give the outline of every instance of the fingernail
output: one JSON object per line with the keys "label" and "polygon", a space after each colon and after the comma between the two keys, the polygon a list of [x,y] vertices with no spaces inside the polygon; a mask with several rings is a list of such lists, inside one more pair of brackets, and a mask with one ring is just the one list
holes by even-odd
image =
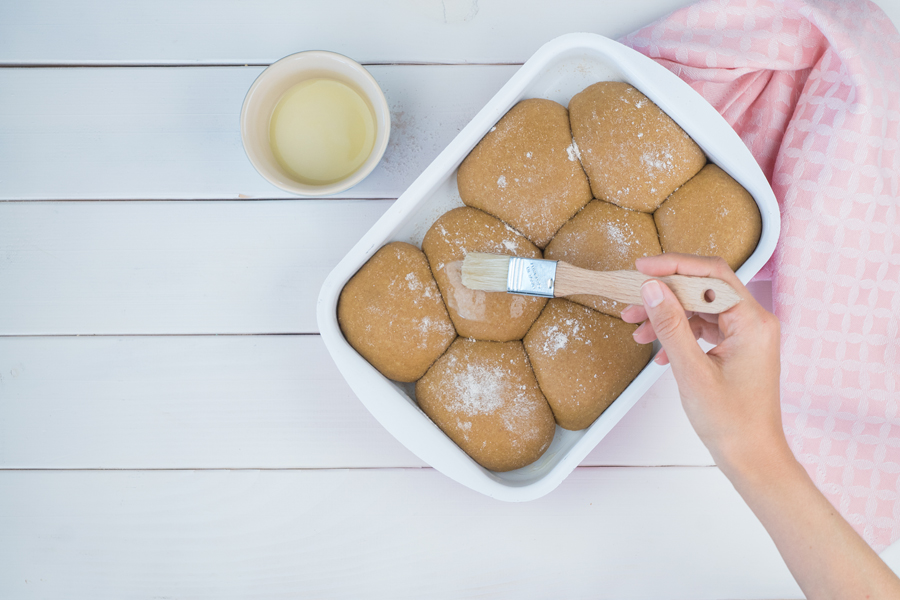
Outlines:
{"label": "fingernail", "polygon": [[637,336],[645,327],[645,323],[640,324],[635,330],[632,335],[635,336]]}
{"label": "fingernail", "polygon": [[657,307],[664,299],[663,293],[658,281],[652,279],[645,282],[641,287],[641,295],[645,306],[653,308]]}

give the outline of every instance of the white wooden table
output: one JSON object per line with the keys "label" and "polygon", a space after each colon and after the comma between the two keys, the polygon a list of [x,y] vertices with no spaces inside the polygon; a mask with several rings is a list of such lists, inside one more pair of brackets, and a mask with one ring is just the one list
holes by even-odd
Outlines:
{"label": "white wooden table", "polygon": [[[350,392],[318,337],[313,306],[321,283],[331,268],[536,48],[561,33],[587,30],[616,38],[688,3],[684,0],[519,2],[515,0],[417,0],[304,2],[299,0],[107,2],[99,0],[3,0],[0,4],[0,228],[0,598],[646,598],[795,598],[801,595],[770,539],[701,446],[683,414],[672,376],[663,377],[558,490],[532,503],[506,504],[475,494],[427,467],[383,430]],[[242,152],[237,120],[244,93],[264,66],[285,55],[307,49],[333,49],[365,63],[383,88],[393,111],[392,144],[376,173],[337,199],[312,200],[292,198],[258,177]],[[900,0],[879,0],[897,24]]]}

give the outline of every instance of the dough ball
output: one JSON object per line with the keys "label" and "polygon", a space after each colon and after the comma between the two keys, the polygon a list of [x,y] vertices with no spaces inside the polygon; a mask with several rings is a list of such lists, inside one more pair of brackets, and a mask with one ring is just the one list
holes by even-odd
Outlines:
{"label": "dough ball", "polygon": [[537,460],[551,444],[555,431],[553,415],[536,381],[520,341],[502,343],[476,341],[459,338],[416,385],[417,402],[424,412],[464,451],[483,467],[495,471],[509,471],[523,467]]}
{"label": "dough ball", "polygon": [[[591,202],[571,220],[563,226],[545,250],[544,255],[546,259],[564,261],[579,267],[600,271],[625,270],[635,270],[635,260],[640,257],[657,255],[662,253],[653,216],[649,214],[625,209],[609,203],[595,200]],[[569,299],[602,312],[618,317],[626,305],[603,297],[590,295],[573,295]]]}
{"label": "dough ball", "polygon": [[524,345],[540,386],[551,407],[557,423],[565,429],[578,430],[588,427],[619,395],[651,359],[652,344],[637,344],[631,335],[638,327],[563,299],[552,299],[525,338]]}
{"label": "dough ball", "polygon": [[346,339],[364,358],[389,379],[404,382],[417,381],[455,339],[456,334],[424,254],[417,247],[401,242],[394,242],[386,245],[373,255],[345,285],[339,298],[337,310],[339,324]]}
{"label": "dough ball", "polygon": [[482,211],[467,207],[460,207],[444,214],[436,221],[425,235],[422,245],[457,331],[462,336],[479,340],[502,341],[521,340],[546,303],[546,299],[495,292],[491,293],[467,289],[462,283],[461,276],[462,262],[468,252],[474,251],[541,259],[541,251],[526,238],[496,218]]}
{"label": "dough ball", "polygon": [[541,99],[527,99],[516,104],[478,144],[459,167],[457,179],[460,196],[465,204],[482,210],[510,224],[541,248],[547,244],[559,227],[592,198],[589,184],[577,157],[577,152],[572,139],[567,110],[557,102]]}
{"label": "dough ball", "polygon": [[705,154],[677,124],[649,99],[629,84],[618,82],[600,82],[587,88],[572,98],[569,107],[572,130],[581,154],[581,159],[595,197],[634,210],[652,213],[669,194],[696,174],[706,162]]}
{"label": "dough ball", "polygon": [[654,215],[663,251],[723,257],[733,270],[737,270],[755,250],[761,234],[761,217],[757,204],[746,190],[719,167],[710,163],[694,177],[671,195],[660,207]]}

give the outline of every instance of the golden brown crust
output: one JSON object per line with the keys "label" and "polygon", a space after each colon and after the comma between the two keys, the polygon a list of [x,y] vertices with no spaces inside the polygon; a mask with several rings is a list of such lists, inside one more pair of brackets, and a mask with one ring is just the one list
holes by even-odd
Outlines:
{"label": "golden brown crust", "polygon": [[674,121],[645,96],[631,85],[620,82],[600,82],[587,88],[572,98],[569,107],[572,132],[580,150],[581,159],[595,197],[634,210],[653,213],[669,194],[696,174],[707,161],[702,150]]}
{"label": "golden brown crust", "polygon": [[460,195],[465,204],[482,210],[510,224],[542,249],[559,227],[592,198],[591,190],[573,145],[567,109],[556,102],[542,99],[527,99],[516,104],[477,145],[458,168],[457,182]]}
{"label": "golden brown crust", "polygon": [[541,251],[523,236],[492,216],[474,208],[462,207],[450,211],[441,216],[426,233],[422,245],[457,331],[462,336],[479,340],[502,341],[520,340],[540,313],[547,299],[494,292],[490,293],[468,289],[461,283],[461,266],[466,254],[475,251],[535,258],[541,258]]}
{"label": "golden brown crust", "polygon": [[666,252],[675,252],[708,256],[719,256],[725,259],[731,269],[736,270],[747,260],[757,246],[761,233],[761,217],[757,204],[746,190],[719,167],[710,163],[694,177],[671,195],[653,215],[659,232],[662,249]]}
{"label": "golden brown crust", "polygon": [[[544,258],[551,260],[561,260],[578,267],[599,271],[634,270],[636,258],[657,255],[662,253],[652,215],[625,209],[606,202],[596,200],[591,202],[571,220],[563,226],[544,251]],[[626,305],[600,296],[584,295],[573,295],[568,299],[613,316],[619,317]]]}
{"label": "golden brown crust", "polygon": [[464,451],[485,468],[502,472],[524,467],[538,459],[550,445],[555,432],[555,424],[551,410],[540,390],[520,341],[502,343],[477,341],[459,338],[416,385],[417,402],[424,412]]}
{"label": "golden brown crust", "polygon": [[636,326],[563,299],[552,299],[524,339],[525,348],[540,386],[552,409],[557,423],[565,429],[576,430],[587,428],[614,401],[650,360],[653,345],[636,343],[632,336]]}
{"label": "golden brown crust", "polygon": [[430,270],[426,257],[417,247],[401,242],[394,242],[383,247],[348,281],[340,295],[337,308],[339,324],[346,339],[362,356],[385,376],[396,381],[411,382],[420,378],[457,336]]}

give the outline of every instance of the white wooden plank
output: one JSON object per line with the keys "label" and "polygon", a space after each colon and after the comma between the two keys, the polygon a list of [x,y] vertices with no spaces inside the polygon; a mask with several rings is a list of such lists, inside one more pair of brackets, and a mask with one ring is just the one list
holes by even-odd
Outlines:
{"label": "white wooden plank", "polygon": [[[294,197],[270,184],[256,172],[243,152],[239,128],[239,116],[245,93],[262,69],[258,67],[0,69],[0,160],[0,199],[114,199],[271,198]],[[382,162],[368,178],[339,196],[353,198],[397,198],[408,186],[514,73],[517,66],[376,66],[369,69],[384,90],[392,112],[391,140]]]}
{"label": "white wooden plank", "polygon": [[387,201],[327,200],[253,202],[0,202],[0,331],[0,335],[85,334],[317,333],[315,305],[322,282],[330,271],[391,204]]}
{"label": "white wooden plank", "polygon": [[0,335],[89,334],[316,333],[315,304],[321,284],[329,272],[389,206],[389,201],[312,200],[308,201],[204,202],[0,202]]}
{"label": "white wooden plank", "polygon": [[552,495],[530,503],[505,504],[466,490],[430,469],[325,471],[101,472],[0,472],[0,598],[80,598],[125,600],[131,598],[388,598],[614,598],[618,599],[795,598],[802,596],[767,534],[717,468],[579,469]]}
{"label": "white wooden plank", "polygon": [[900,541],[895,541],[893,544],[881,551],[880,556],[892,571],[900,577]]}
{"label": "white wooden plank", "polygon": [[0,3],[0,64],[191,64],[268,64],[287,54],[309,49],[325,49],[339,52],[365,63],[426,62],[522,62],[547,40],[570,31],[590,31],[617,38],[685,4],[690,0],[642,0],[626,3],[573,0],[530,3],[526,11],[517,0],[383,0],[375,3],[353,0],[322,2],[285,0],[253,1],[227,0],[184,2],[177,0],[117,3],[89,0],[73,3],[59,0]]}
{"label": "white wooden plank", "polygon": [[[0,337],[0,468],[260,468],[417,467],[425,464],[403,447],[374,420],[348,387],[329,357],[319,336],[222,336],[104,337]],[[674,381],[669,374],[658,381],[600,445],[582,463],[586,465],[712,465],[712,459],[694,433],[682,410]]]}
{"label": "white wooden plank", "polygon": [[326,275],[391,204],[387,201],[318,200],[302,201],[0,203],[0,329],[1,334],[291,333],[317,332],[314,303]]}
{"label": "white wooden plank", "polygon": [[[643,0],[599,3],[589,0],[562,0],[530,3],[525,11],[517,0],[382,0],[376,3],[354,0],[324,2],[285,0],[219,0],[110,3],[103,0],[84,0],[74,3],[63,0],[34,0],[0,3],[0,64],[268,64],[283,56],[306,49],[326,49],[339,52],[365,63],[430,62],[487,62],[522,63],[543,43],[558,35],[574,31],[591,31],[616,39],[693,0]],[[900,22],[900,0],[875,0],[895,23]]]}

